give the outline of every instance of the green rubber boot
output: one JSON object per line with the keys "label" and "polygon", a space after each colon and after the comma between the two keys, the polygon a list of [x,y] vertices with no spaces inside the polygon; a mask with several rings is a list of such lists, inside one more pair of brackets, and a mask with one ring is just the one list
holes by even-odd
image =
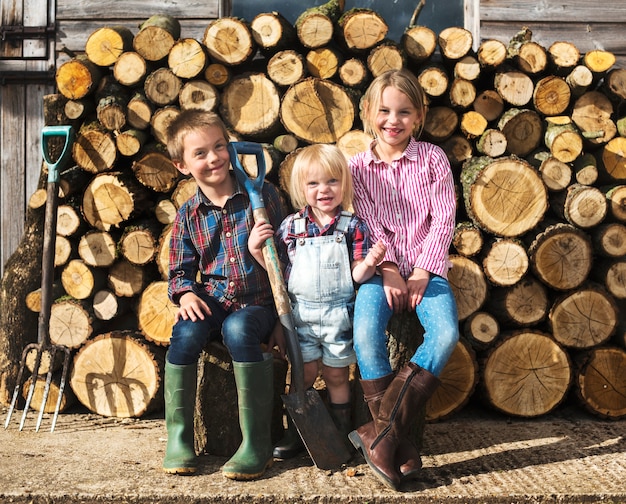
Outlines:
{"label": "green rubber boot", "polygon": [[222,466],[222,473],[228,478],[236,480],[250,480],[260,478],[273,463],[271,433],[271,422],[273,406],[273,358],[271,354],[264,354],[264,360],[260,362],[233,362],[234,373],[238,394],[238,401],[239,421],[242,433],[242,442],[235,454]]}
{"label": "green rubber boot", "polygon": [[164,391],[165,403],[165,414],[167,434],[167,444],[166,453],[162,467],[166,473],[177,474],[191,474],[197,471],[197,462],[194,444],[194,414],[196,394],[197,374],[197,365],[176,365],[169,363],[166,358]]}

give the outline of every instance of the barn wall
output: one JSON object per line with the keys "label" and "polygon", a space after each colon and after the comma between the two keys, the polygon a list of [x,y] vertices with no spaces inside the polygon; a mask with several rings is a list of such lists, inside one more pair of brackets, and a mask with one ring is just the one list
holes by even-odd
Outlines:
{"label": "barn wall", "polygon": [[554,42],[563,41],[574,43],[581,53],[597,49],[613,52],[617,58],[616,66],[626,69],[626,0],[617,0],[610,3],[602,2],[601,6],[587,0],[538,1],[534,0],[525,1],[515,0],[482,0],[479,7],[480,27],[480,35],[482,39],[495,39],[507,42],[526,25],[533,33],[532,40],[547,48]]}

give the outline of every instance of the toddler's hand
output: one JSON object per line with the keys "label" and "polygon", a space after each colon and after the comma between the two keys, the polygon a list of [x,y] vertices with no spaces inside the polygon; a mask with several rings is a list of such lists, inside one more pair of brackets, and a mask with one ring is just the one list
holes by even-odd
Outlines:
{"label": "toddler's hand", "polygon": [[386,246],[382,240],[378,240],[370,249],[365,259],[365,263],[369,266],[375,266],[379,264],[384,258],[386,251]]}

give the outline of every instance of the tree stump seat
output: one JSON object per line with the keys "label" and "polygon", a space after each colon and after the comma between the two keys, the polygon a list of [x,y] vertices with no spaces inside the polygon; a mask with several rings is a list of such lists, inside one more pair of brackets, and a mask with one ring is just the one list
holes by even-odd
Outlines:
{"label": "tree stump seat", "polygon": [[[194,424],[196,453],[230,457],[235,453],[242,439],[239,423],[237,394],[231,357],[226,347],[220,342],[211,342],[205,347],[198,361],[198,373],[197,392]],[[287,363],[279,359],[274,359],[274,404],[271,428],[273,441],[278,441],[283,435],[283,405],[281,396],[284,392],[287,368]]]}

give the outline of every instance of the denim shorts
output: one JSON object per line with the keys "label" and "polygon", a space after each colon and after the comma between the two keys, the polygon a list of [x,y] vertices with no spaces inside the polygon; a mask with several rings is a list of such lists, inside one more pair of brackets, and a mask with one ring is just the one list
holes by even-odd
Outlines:
{"label": "denim shorts", "polygon": [[354,302],[322,303],[314,303],[302,301],[294,304],[293,309],[293,314],[304,362],[311,362],[321,358],[324,365],[331,367],[344,367],[356,362],[356,357],[353,347],[352,319],[354,308]]}

